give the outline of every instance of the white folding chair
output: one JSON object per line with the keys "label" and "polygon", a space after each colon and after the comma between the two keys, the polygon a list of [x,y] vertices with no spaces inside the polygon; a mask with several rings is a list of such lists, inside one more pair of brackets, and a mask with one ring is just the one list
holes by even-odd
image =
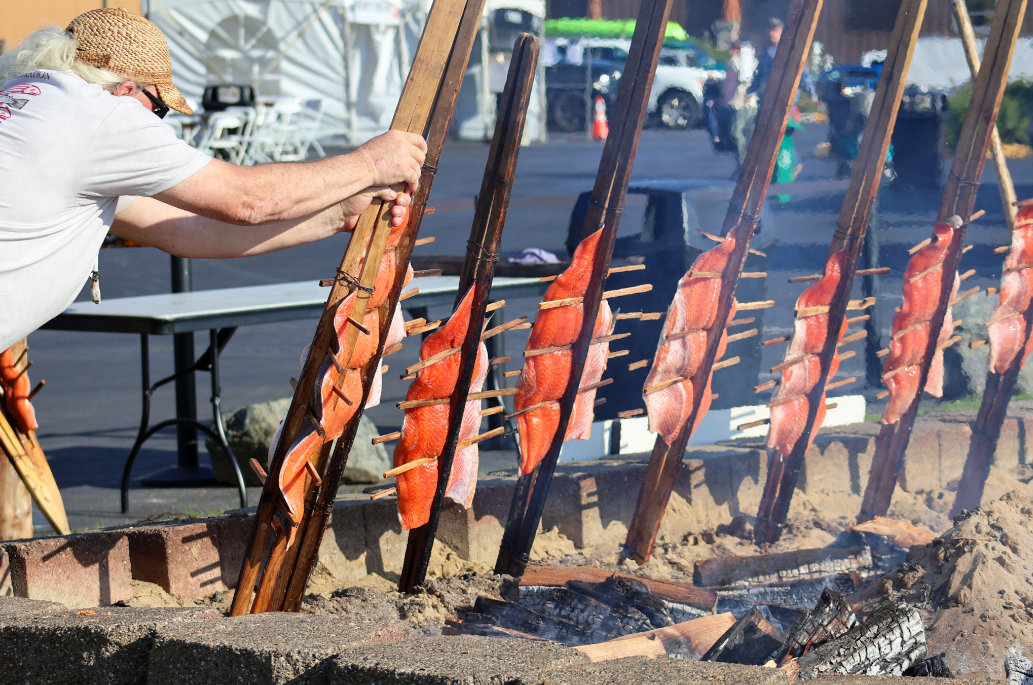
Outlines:
{"label": "white folding chair", "polygon": [[243,165],[250,165],[262,163],[284,161],[285,148],[289,157],[291,141],[298,127],[297,118],[303,107],[299,98],[280,98],[272,105],[262,110],[246,140],[246,151],[243,157]]}
{"label": "white folding chair", "polygon": [[203,134],[197,148],[210,155],[219,157],[236,164],[240,164],[244,149],[244,142],[250,122],[253,118],[253,111],[249,108],[232,108],[225,111],[212,113],[209,118]]}
{"label": "white folding chair", "polygon": [[292,122],[292,128],[280,156],[280,161],[304,161],[308,156],[310,148],[314,147],[318,155],[322,158],[326,156],[324,151],[316,138],[323,115],[323,100],[319,99],[307,100]]}

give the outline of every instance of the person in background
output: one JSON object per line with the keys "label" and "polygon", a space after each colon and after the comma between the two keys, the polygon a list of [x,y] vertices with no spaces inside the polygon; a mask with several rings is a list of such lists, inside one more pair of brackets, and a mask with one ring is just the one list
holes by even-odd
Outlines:
{"label": "person in background", "polygon": [[752,46],[747,43],[745,52],[741,43],[737,41],[732,44],[721,91],[722,116],[727,122],[730,146],[736,157],[738,167],[742,167],[749,139],[749,128],[756,115],[757,96],[747,93],[755,68]]}
{"label": "person in background", "polygon": [[[785,184],[794,181],[801,168],[794,142],[794,133],[802,128],[799,111],[795,100],[776,161],[773,184]],[[768,81],[771,75],[773,63],[783,28],[783,22],[777,18],[773,17],[768,21],[769,29],[768,33],[770,44],[759,52],[757,69],[747,93],[756,95],[759,100],[763,100]],[[777,196],[779,202],[787,202],[791,199],[788,193],[779,192]]]}

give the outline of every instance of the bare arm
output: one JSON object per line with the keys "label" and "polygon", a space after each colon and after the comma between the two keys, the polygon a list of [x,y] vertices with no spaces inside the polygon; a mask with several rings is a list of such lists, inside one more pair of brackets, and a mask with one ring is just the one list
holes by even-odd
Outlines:
{"label": "bare arm", "polygon": [[[322,239],[341,231],[351,231],[355,217],[369,201],[376,191],[370,191],[352,197],[347,201],[303,217],[255,226],[245,226],[230,224],[181,209],[152,198],[139,198],[117,216],[110,230],[114,234],[146,246],[155,247],[180,257],[197,258],[233,258],[267,253]],[[399,222],[409,201],[408,195],[399,195],[391,211],[395,223]]]}
{"label": "bare arm", "polygon": [[406,183],[414,190],[417,186],[427,146],[420,135],[390,131],[372,139],[351,153],[312,162],[292,164],[271,164],[252,167],[239,167],[214,159],[200,171],[172,188],[155,196],[159,201],[188,212],[225,223],[252,226],[306,218],[370,189],[392,186],[399,192]]}

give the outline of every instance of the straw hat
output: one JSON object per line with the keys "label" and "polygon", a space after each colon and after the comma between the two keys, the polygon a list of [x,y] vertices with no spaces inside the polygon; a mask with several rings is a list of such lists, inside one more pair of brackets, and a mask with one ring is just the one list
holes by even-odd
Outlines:
{"label": "straw hat", "polygon": [[156,87],[160,99],[169,107],[185,114],[191,114],[192,110],[171,81],[171,60],[166,40],[159,28],[145,18],[121,8],[106,8],[85,12],[74,19],[66,29],[78,40],[76,59],[88,65],[115,73]]}

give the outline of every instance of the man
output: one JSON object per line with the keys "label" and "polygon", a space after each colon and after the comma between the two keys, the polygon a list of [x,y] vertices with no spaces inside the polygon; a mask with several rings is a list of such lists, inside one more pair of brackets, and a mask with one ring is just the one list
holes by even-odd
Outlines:
{"label": "man", "polygon": [[375,138],[351,153],[304,164],[274,164],[243,168],[212,159],[177,138],[161,120],[170,108],[188,114],[192,112],[172,82],[168,47],[159,29],[144,18],[121,9],[101,9],[80,14],[64,32],[54,27],[34,33],[17,49],[0,57],[0,350],[4,350],[64,310],[78,294],[94,266],[105,234],[110,233],[184,257],[227,258],[260,254],[318,240],[354,227],[358,216],[374,197],[393,202],[392,221],[400,224],[424,161],[427,146],[419,135],[391,131]]}
{"label": "man", "polygon": [[772,70],[773,62],[782,33],[783,23],[779,18],[771,17],[768,21],[769,29],[768,33],[770,44],[759,52],[757,56],[758,64],[751,84],[747,92],[756,95],[758,100],[762,100]]}
{"label": "man", "polygon": [[749,141],[749,127],[756,114],[756,95],[746,94],[756,65],[751,45],[746,44],[745,49],[737,40],[732,45],[721,92],[724,116],[726,118],[731,146],[736,155],[737,165],[741,168]]}

